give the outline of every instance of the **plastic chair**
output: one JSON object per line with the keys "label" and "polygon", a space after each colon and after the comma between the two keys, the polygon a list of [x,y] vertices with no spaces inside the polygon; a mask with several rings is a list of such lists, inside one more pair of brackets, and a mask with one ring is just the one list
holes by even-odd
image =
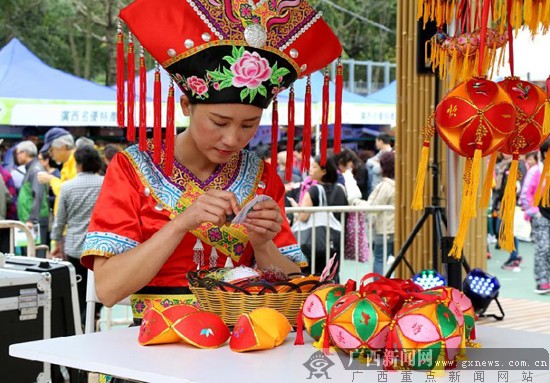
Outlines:
{"label": "plastic chair", "polygon": [[[92,270],[88,270],[87,286],[86,291],[86,308],[85,329],[85,333],[92,333],[96,331],[95,308],[96,303],[101,303],[96,292],[94,274]],[[110,330],[113,325],[130,325],[133,321],[132,317],[127,315],[124,319],[112,319],[112,308],[105,307],[105,317],[106,329]],[[117,303],[117,305],[131,307],[130,296]],[[103,321],[101,319],[97,326],[99,330],[99,324]]]}

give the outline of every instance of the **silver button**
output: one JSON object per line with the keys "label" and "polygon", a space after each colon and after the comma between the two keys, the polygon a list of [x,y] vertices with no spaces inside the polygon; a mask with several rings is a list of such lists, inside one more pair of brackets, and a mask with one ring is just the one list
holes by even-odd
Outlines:
{"label": "silver button", "polygon": [[206,32],[202,34],[201,37],[204,40],[202,41],[209,42],[211,39],[211,34]]}
{"label": "silver button", "polygon": [[261,181],[258,182],[258,187],[262,189],[265,189],[266,187],[266,186],[265,182]]}
{"label": "silver button", "polygon": [[294,49],[291,49],[289,53],[292,58],[296,58],[300,55],[299,54],[298,50],[297,50],[293,48]]}
{"label": "silver button", "polygon": [[147,197],[150,196],[151,193],[149,188],[147,186],[144,190],[145,197],[146,195]]}
{"label": "silver button", "polygon": [[300,68],[300,71],[303,72],[307,69],[307,64],[303,64]]}
{"label": "silver button", "polygon": [[168,48],[167,54],[171,57],[175,57],[177,53],[175,49],[171,48],[169,50]]}
{"label": "silver button", "polygon": [[158,211],[162,211],[163,209],[163,208],[162,204],[159,203],[155,205],[154,209]]}

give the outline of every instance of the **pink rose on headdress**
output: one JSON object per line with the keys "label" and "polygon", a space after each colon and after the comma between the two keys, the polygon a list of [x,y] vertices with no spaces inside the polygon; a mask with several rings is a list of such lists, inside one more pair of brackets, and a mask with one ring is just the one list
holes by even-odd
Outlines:
{"label": "pink rose on headdress", "polygon": [[202,79],[195,76],[190,76],[192,77],[187,78],[187,84],[190,89],[196,94],[200,96],[208,92],[208,87],[205,81]]}
{"label": "pink rose on headdress", "polygon": [[272,73],[272,70],[267,59],[263,58],[256,52],[251,52],[245,51],[242,56],[235,63],[231,65],[231,71],[234,75],[232,81],[232,85],[236,87],[246,87],[250,89],[257,89],[262,83],[270,78]]}

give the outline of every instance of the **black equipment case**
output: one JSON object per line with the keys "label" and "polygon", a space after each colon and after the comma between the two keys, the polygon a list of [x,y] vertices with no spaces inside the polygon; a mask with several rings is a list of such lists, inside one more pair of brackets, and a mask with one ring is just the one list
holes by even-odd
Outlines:
{"label": "black equipment case", "polygon": [[7,383],[78,382],[80,376],[77,371],[58,366],[10,357],[8,353],[9,345],[29,341],[82,334],[75,270],[71,263],[65,261],[6,255],[4,267],[0,269],[0,351],[1,381]]}

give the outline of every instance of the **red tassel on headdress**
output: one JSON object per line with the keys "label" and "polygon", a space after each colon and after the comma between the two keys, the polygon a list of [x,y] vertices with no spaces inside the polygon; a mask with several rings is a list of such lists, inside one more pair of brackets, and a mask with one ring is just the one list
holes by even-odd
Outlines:
{"label": "red tassel on headdress", "polygon": [[311,79],[309,75],[307,78],[306,91],[304,101],[304,125],[303,132],[302,151],[302,155],[301,172],[308,171],[310,166],[311,148],[311,136],[312,132],[311,119]]}
{"label": "red tassel on headdress", "polygon": [[320,165],[324,167],[326,163],[328,144],[328,126],[329,104],[329,76],[328,69],[325,69],[323,89],[322,92],[322,115],[321,138],[321,152]]}
{"label": "red tassel on headdress", "polygon": [[154,114],[154,126],[153,130],[154,138],[154,153],[153,160],[155,164],[159,164],[161,162],[162,140],[161,117],[162,116],[161,109],[161,77],[160,72],[159,65],[157,62],[156,66],[154,82],[154,96],[153,100]]}
{"label": "red tassel on headdress", "polygon": [[338,60],[336,76],[335,83],[335,112],[334,135],[334,153],[336,154],[341,152],[341,143],[342,121],[342,114],[343,92],[343,67],[340,57]]}
{"label": "red tassel on headdress", "polygon": [[278,117],[278,105],[277,96],[274,97],[272,104],[272,120],[271,143],[271,172],[270,176],[272,180],[277,176],[277,169],[278,165],[277,160],[278,147],[277,149],[278,137],[279,124]]}
{"label": "red tassel on headdress", "polygon": [[127,60],[128,73],[127,96],[127,141],[130,142],[135,142],[135,121],[134,117],[135,101],[135,68],[134,47],[132,35],[133,34],[129,33],[129,40]]}
{"label": "red tassel on headdress", "polygon": [[122,27],[121,21],[119,19],[117,27],[118,30],[117,35],[117,51],[116,66],[117,74],[116,72],[117,94],[117,123],[119,127],[125,127],[125,111],[124,76],[125,72],[124,63],[124,45]]}
{"label": "red tassel on headdress", "polygon": [[174,89],[173,79],[170,79],[170,83],[168,96],[167,101],[167,110],[166,133],[166,143],[165,148],[166,152],[164,164],[165,174],[169,176],[171,175],[173,170],[174,154],[175,125],[175,118],[174,120],[175,112]]}
{"label": "red tassel on headdress", "polygon": [[139,150],[144,151],[146,150],[146,131],[147,127],[146,120],[146,73],[144,53],[143,47],[140,47],[140,64],[139,71],[140,75],[139,79],[140,83],[139,108]]}
{"label": "red tassel on headdress", "polygon": [[286,181],[291,181],[292,175],[293,166],[294,158],[294,146],[295,124],[295,102],[294,87],[295,86],[291,85],[289,93],[288,110],[288,118],[287,141],[287,152],[285,172],[285,177]]}

